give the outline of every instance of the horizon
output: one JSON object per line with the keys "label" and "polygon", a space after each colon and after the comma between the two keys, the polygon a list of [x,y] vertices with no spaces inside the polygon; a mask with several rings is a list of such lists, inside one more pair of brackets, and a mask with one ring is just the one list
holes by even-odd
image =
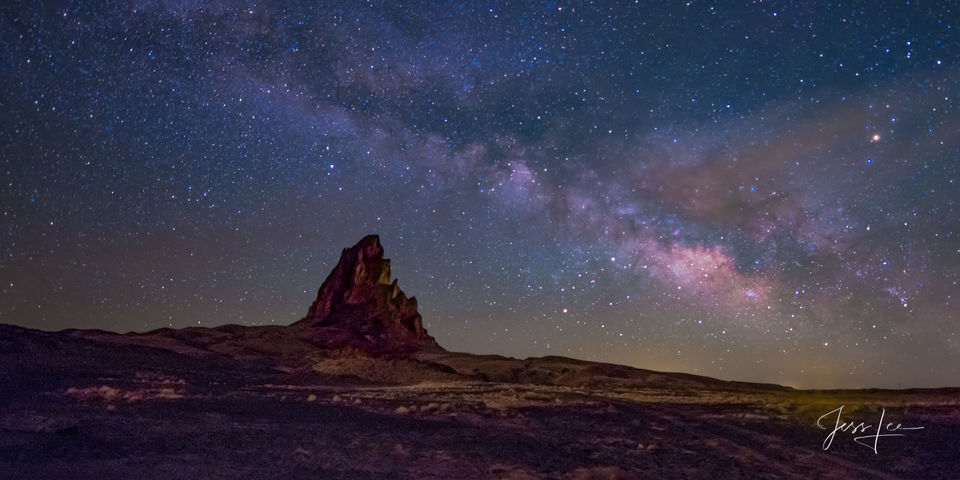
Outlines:
{"label": "horizon", "polygon": [[229,4],[82,2],[11,7],[0,14],[0,106],[0,181],[0,322],[42,330],[146,331],[162,328],[287,325],[301,318],[343,250],[371,232],[379,235],[400,287],[418,300],[424,326],[442,347],[454,351],[525,358],[552,355],[730,380],[822,389],[955,387],[960,354],[960,315],[952,300],[960,287],[960,217],[955,210],[960,167],[957,108],[960,41],[946,8],[913,5],[704,3],[601,6],[551,3],[470,5],[376,4],[332,8],[288,2],[242,8]]}

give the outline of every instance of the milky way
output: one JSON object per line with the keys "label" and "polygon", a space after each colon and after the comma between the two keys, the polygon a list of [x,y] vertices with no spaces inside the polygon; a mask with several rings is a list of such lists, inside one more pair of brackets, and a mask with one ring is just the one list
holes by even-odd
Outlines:
{"label": "milky way", "polygon": [[949,2],[644,2],[614,6],[563,2],[428,3],[192,2],[11,2],[0,8],[0,227],[0,321],[44,329],[99,328],[121,331],[193,326],[287,324],[300,319],[341,250],[369,233],[378,233],[404,291],[417,296],[426,327],[447,349],[518,356],[559,355],[801,387],[926,386],[957,384],[960,347],[958,216],[960,49],[956,12]]}

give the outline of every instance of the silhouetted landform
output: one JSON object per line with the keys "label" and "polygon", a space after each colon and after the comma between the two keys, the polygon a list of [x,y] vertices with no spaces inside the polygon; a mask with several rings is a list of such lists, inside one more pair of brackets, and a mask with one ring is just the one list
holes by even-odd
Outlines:
{"label": "silhouetted landform", "polygon": [[[660,372],[560,357],[518,359],[444,351],[423,327],[415,299],[400,290],[376,236],[369,236],[344,252],[303,319],[289,326],[191,328],[122,334],[93,330],[41,331],[0,324],[0,478],[261,478],[546,479],[735,478],[953,478],[960,469],[960,389],[802,391],[776,385],[724,381],[696,375]],[[879,438],[877,453],[840,432],[828,451],[821,449],[828,431],[817,428],[817,418],[843,405],[844,419],[878,423],[882,408],[886,421],[924,427],[899,437]]]}
{"label": "silhouetted landform", "polygon": [[441,350],[436,342],[423,328],[415,297],[407,298],[395,279],[391,281],[390,261],[383,258],[383,250],[377,235],[369,235],[351,248],[344,250],[338,263],[320,288],[316,301],[310,306],[307,316],[292,326],[309,328],[309,335],[326,349],[355,349],[361,352],[376,355],[402,355],[423,350]]}

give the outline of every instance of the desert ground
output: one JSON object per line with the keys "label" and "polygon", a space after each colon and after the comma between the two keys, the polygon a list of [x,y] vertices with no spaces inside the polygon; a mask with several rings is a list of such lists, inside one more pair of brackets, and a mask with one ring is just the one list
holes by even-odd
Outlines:
{"label": "desert ground", "polygon": [[[441,479],[496,478],[523,479],[742,478],[955,478],[960,464],[960,393],[957,389],[889,391],[802,391],[778,386],[728,382],[690,375],[661,373],[555,357],[524,360],[443,352],[423,353],[404,358],[378,358],[353,354],[312,358],[309,370],[267,362],[276,352],[239,351],[231,342],[255,345],[251,338],[271,338],[271,329],[228,327],[206,331],[210,338],[174,330],[142,335],[123,336],[91,331],[44,332],[3,325],[0,334],[0,478],[250,478]],[[905,437],[879,438],[877,453],[840,432],[827,452],[821,448],[828,431],[816,427],[817,417],[845,404],[844,417],[872,422],[884,407],[888,419],[925,429],[905,432]],[[181,343],[181,352],[170,350],[174,337],[195,338],[193,344]]]}
{"label": "desert ground", "polygon": [[378,238],[372,234],[344,252],[302,320],[287,326],[226,326],[120,334],[97,330],[42,331],[0,324],[0,478],[77,479],[121,478],[162,479],[622,479],[957,478],[960,465],[960,389],[885,391],[802,391],[776,385],[736,382],[557,357],[519,359],[445,351],[423,327],[415,298],[406,296],[392,278]]}

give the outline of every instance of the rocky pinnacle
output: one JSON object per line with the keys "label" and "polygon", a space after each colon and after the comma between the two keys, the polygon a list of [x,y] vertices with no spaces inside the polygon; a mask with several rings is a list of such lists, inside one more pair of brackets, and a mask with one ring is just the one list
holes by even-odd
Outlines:
{"label": "rocky pinnacle", "polygon": [[403,355],[426,349],[433,350],[441,348],[423,327],[415,296],[408,298],[399,287],[397,280],[391,280],[390,261],[383,258],[383,249],[377,235],[368,235],[352,247],[343,250],[339,262],[320,287],[316,300],[311,305],[306,316],[294,325],[309,328],[309,335],[327,349],[354,349],[374,355]]}

